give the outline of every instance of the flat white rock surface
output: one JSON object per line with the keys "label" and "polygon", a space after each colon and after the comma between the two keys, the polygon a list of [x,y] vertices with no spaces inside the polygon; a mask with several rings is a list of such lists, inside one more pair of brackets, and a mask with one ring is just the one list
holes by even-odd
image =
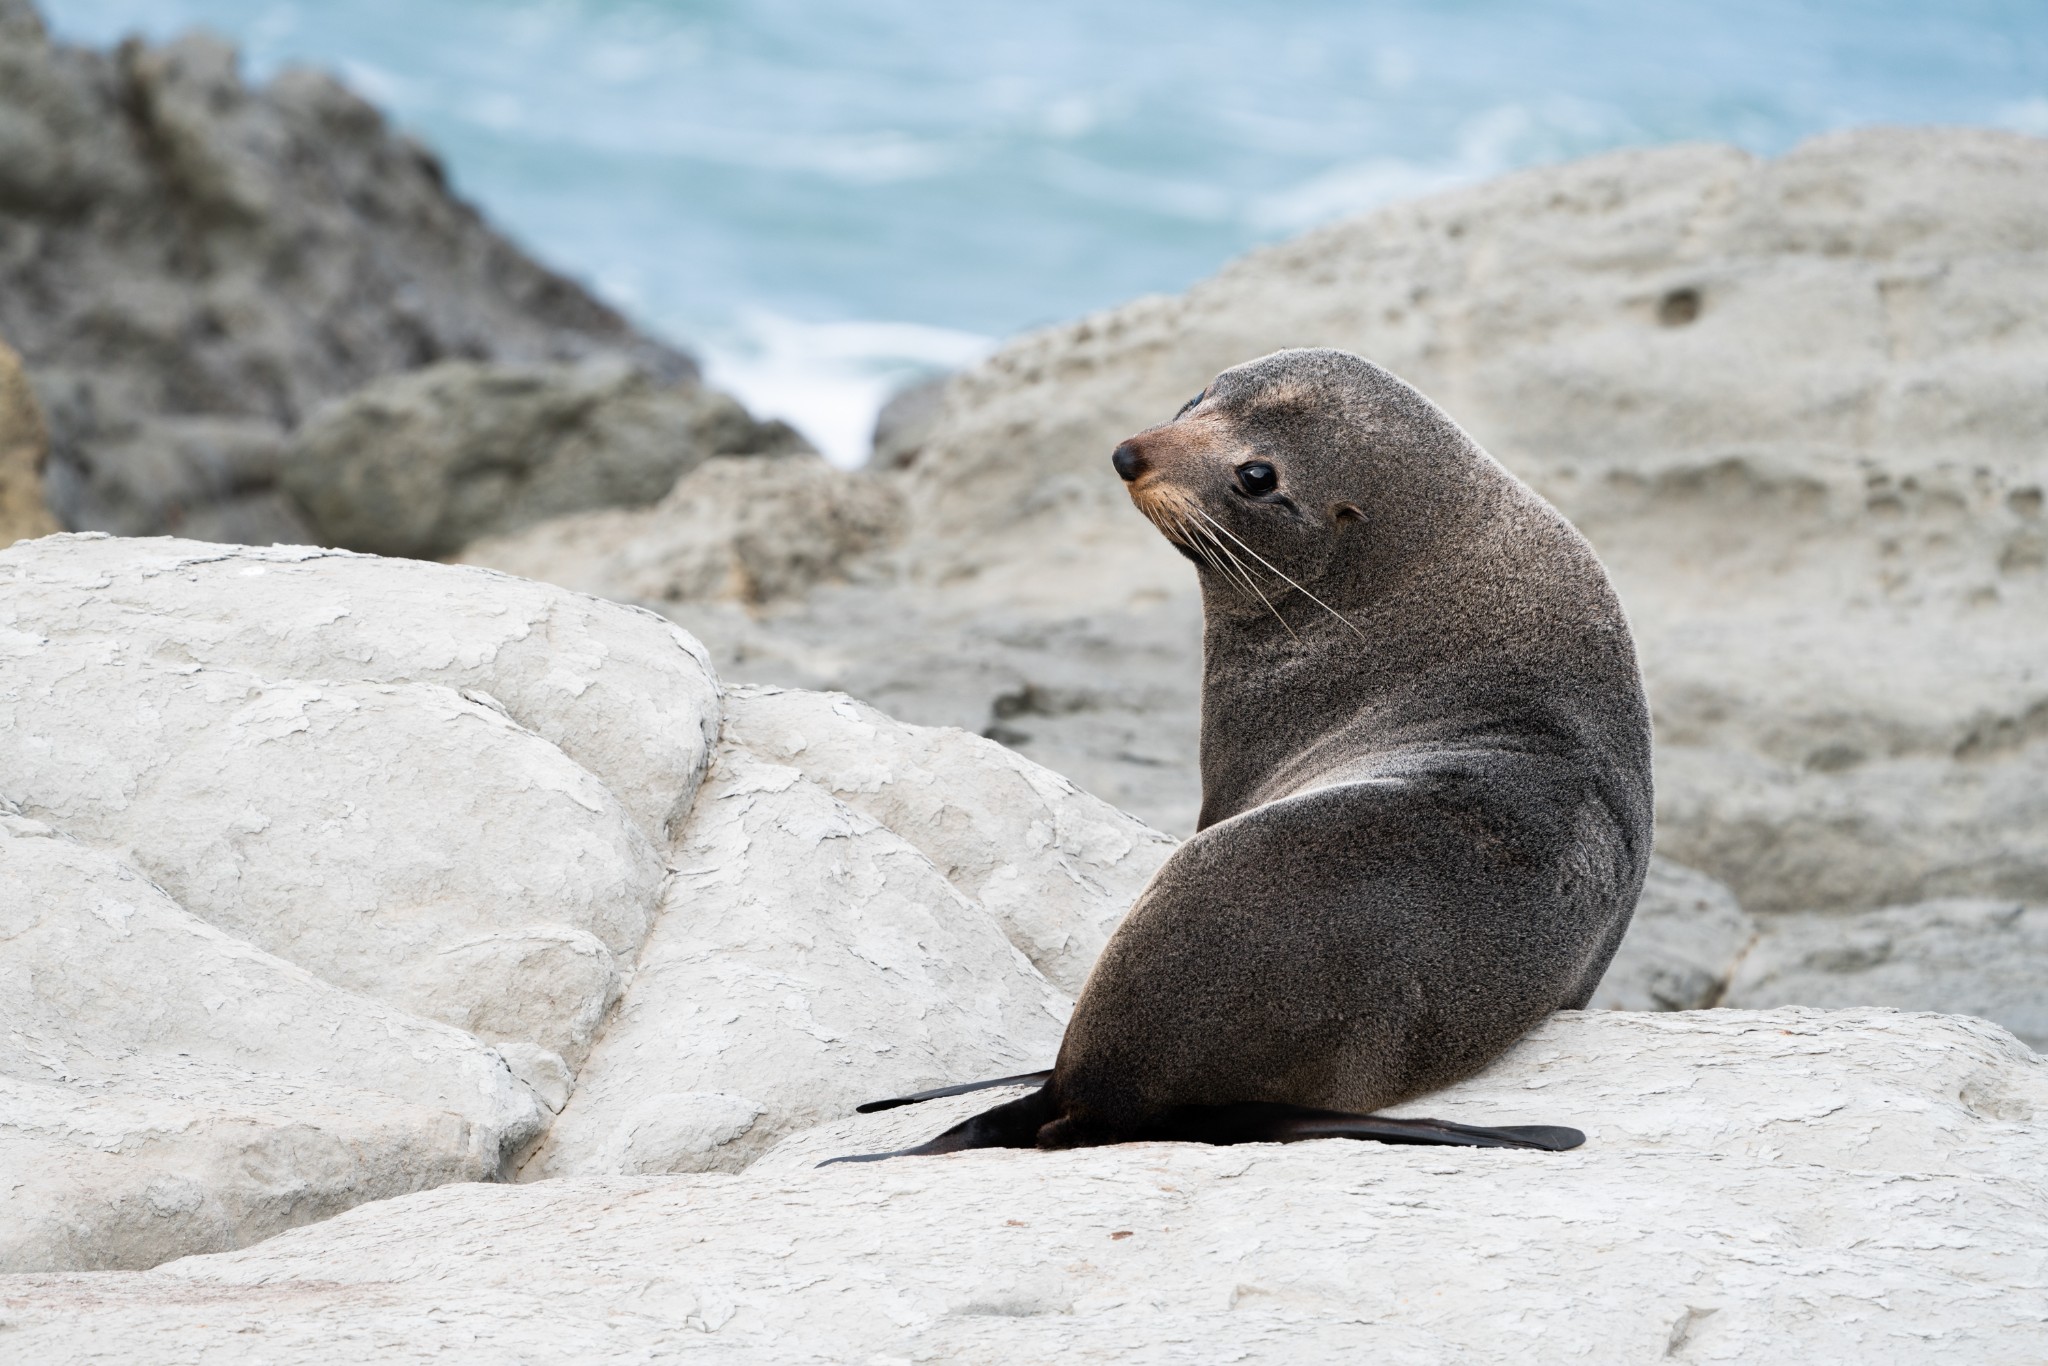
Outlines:
{"label": "flat white rock surface", "polygon": [[1469,1119],[1577,1122],[1590,1141],[1572,1154],[1395,1147],[1333,1140],[1284,1147],[1147,1145],[1068,1153],[992,1152],[813,1169],[816,1153],[934,1129],[990,1096],[890,1113],[794,1140],[744,1174],[456,1186],[373,1205],[242,1252],[188,1259],[148,1272],[14,1278],[0,1293],[8,1352],[36,1363],[150,1362],[556,1362],[703,1359],[725,1362],[1471,1362],[1586,1361],[2003,1363],[2038,1362],[2048,1315],[2048,1065],[1993,1026],[1952,1017],[1788,1011],[1560,1015],[1486,1074],[1429,1101],[1429,1112]]}
{"label": "flat white rock surface", "polygon": [[446,1182],[492,1179],[506,1155],[541,1131],[545,1112],[497,1053],[469,1034],[339,989],[196,918],[122,860],[11,813],[0,807],[0,1271],[145,1266],[190,1252],[242,1245],[359,1203]]}

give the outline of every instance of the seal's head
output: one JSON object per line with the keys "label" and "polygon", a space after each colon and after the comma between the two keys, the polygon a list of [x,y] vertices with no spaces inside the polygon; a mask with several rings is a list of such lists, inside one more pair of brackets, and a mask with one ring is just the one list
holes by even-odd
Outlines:
{"label": "seal's head", "polygon": [[1438,409],[1405,383],[1369,361],[1334,349],[1280,351],[1224,371],[1169,420],[1119,443],[1111,459],[1138,509],[1191,561],[1240,593],[1273,574],[1316,596],[1350,598],[1367,589],[1375,565],[1389,562],[1402,545],[1441,527],[1471,479],[1442,477],[1453,467],[1492,462]]}

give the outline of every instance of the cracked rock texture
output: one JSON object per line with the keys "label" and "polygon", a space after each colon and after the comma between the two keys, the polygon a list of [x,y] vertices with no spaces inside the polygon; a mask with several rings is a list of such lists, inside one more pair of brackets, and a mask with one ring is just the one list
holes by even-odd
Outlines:
{"label": "cracked rock texture", "polygon": [[737,686],[726,692],[725,736],[768,760],[794,768],[849,806],[899,833],[999,921],[1010,940],[1057,988],[1075,997],[1116,924],[1175,845],[1174,841],[991,740],[903,724],[849,697],[767,687]]}
{"label": "cracked rock texture", "polygon": [[1049,1066],[1074,997],[1107,937],[1174,842],[990,741],[957,732],[904,725],[844,696],[741,686],[725,693],[721,755],[676,850],[670,903],[641,953],[631,990],[583,1071],[577,1092],[521,1176],[739,1169],[783,1136],[878,1096]]}
{"label": "cracked rock texture", "polygon": [[363,1201],[444,1182],[526,1174],[737,1169],[781,1137],[874,1095],[1035,1068],[1050,1059],[1087,964],[1172,842],[984,738],[904,725],[847,698],[742,688],[725,705],[701,646],[658,615],[487,571],[299,547],[249,548],[83,534],[51,536],[0,551],[0,783],[10,924],[0,928],[0,1074],[15,1105],[0,1118],[0,1179],[30,1192],[0,1208],[0,1263],[17,1269],[128,1266],[243,1244]]}
{"label": "cracked rock texture", "polygon": [[207,34],[101,52],[50,42],[30,0],[0,0],[0,334],[22,353],[50,424],[49,505],[67,526],[135,534],[168,531],[219,541],[309,540],[305,524],[276,483],[278,461],[289,433],[320,404],[380,376],[452,359],[532,364],[617,356],[666,384],[694,380],[691,359],[643,335],[577,284],[532,261],[450,192],[439,160],[330,75],[291,67],[260,88],[242,81],[232,47]]}
{"label": "cracked rock texture", "polygon": [[705,1352],[722,1361],[1439,1361],[1926,1362],[1930,1350],[1996,1366],[2036,1361],[2048,1310],[2048,1066],[2000,1030],[1974,1021],[1878,1011],[1559,1015],[1486,1073],[1428,1100],[1428,1111],[1462,1119],[1572,1121],[1589,1131],[1587,1146],[1568,1154],[1393,1147],[1337,1140],[1228,1149],[1154,1144],[1062,1153],[998,1152],[815,1169],[817,1157],[921,1136],[989,1100],[970,1096],[836,1124],[792,1139],[745,1173],[449,1187],[373,1205],[238,1253],[180,1261],[146,1273],[15,1278],[0,1291],[10,1350],[51,1366],[128,1358],[143,1343],[152,1362],[462,1361],[638,1360]]}
{"label": "cracked rock texture", "polygon": [[[865,1100],[974,1076],[1011,1074],[1045,1066],[1056,1050],[1071,1005],[1003,935],[1002,926],[959,892],[913,845],[790,769],[731,748],[722,754],[677,852],[673,899],[639,957],[633,986],[583,1073],[576,1093],[523,1175],[737,1169],[785,1133],[848,1112]],[[699,1118],[709,1112],[731,1120],[707,1130]]]}
{"label": "cracked rock texture", "polygon": [[195,917],[124,858],[0,809],[0,1124],[0,1270],[144,1266],[187,1253],[242,1245],[359,1203],[451,1181],[487,1179],[542,1126],[542,1109],[496,1053],[472,1036],[336,987]]}

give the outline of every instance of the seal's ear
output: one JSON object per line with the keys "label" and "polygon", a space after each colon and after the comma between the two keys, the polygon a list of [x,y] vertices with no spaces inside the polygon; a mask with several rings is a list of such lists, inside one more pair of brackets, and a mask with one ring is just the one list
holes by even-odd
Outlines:
{"label": "seal's ear", "polygon": [[1333,523],[1342,524],[1362,521],[1364,517],[1362,510],[1355,504],[1348,502],[1340,502],[1330,506],[1329,515]]}

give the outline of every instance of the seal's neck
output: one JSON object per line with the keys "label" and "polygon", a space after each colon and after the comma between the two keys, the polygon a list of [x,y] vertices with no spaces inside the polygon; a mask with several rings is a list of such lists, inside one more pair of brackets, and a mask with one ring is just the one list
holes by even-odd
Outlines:
{"label": "seal's neck", "polygon": [[[1548,505],[1514,481],[1504,480],[1491,499],[1435,526],[1444,534],[1403,546],[1398,562],[1318,577],[1306,585],[1346,619],[1341,622],[1298,591],[1272,595],[1280,620],[1255,600],[1248,603],[1215,573],[1203,574],[1205,621],[1201,759],[1204,827],[1306,786],[1400,768],[1404,754],[1488,745],[1490,733],[1519,734],[1533,700],[1566,695],[1594,704],[1609,682],[1622,691],[1639,689],[1625,622],[1590,547]],[[1594,680],[1560,690],[1553,682],[1563,674]]]}

